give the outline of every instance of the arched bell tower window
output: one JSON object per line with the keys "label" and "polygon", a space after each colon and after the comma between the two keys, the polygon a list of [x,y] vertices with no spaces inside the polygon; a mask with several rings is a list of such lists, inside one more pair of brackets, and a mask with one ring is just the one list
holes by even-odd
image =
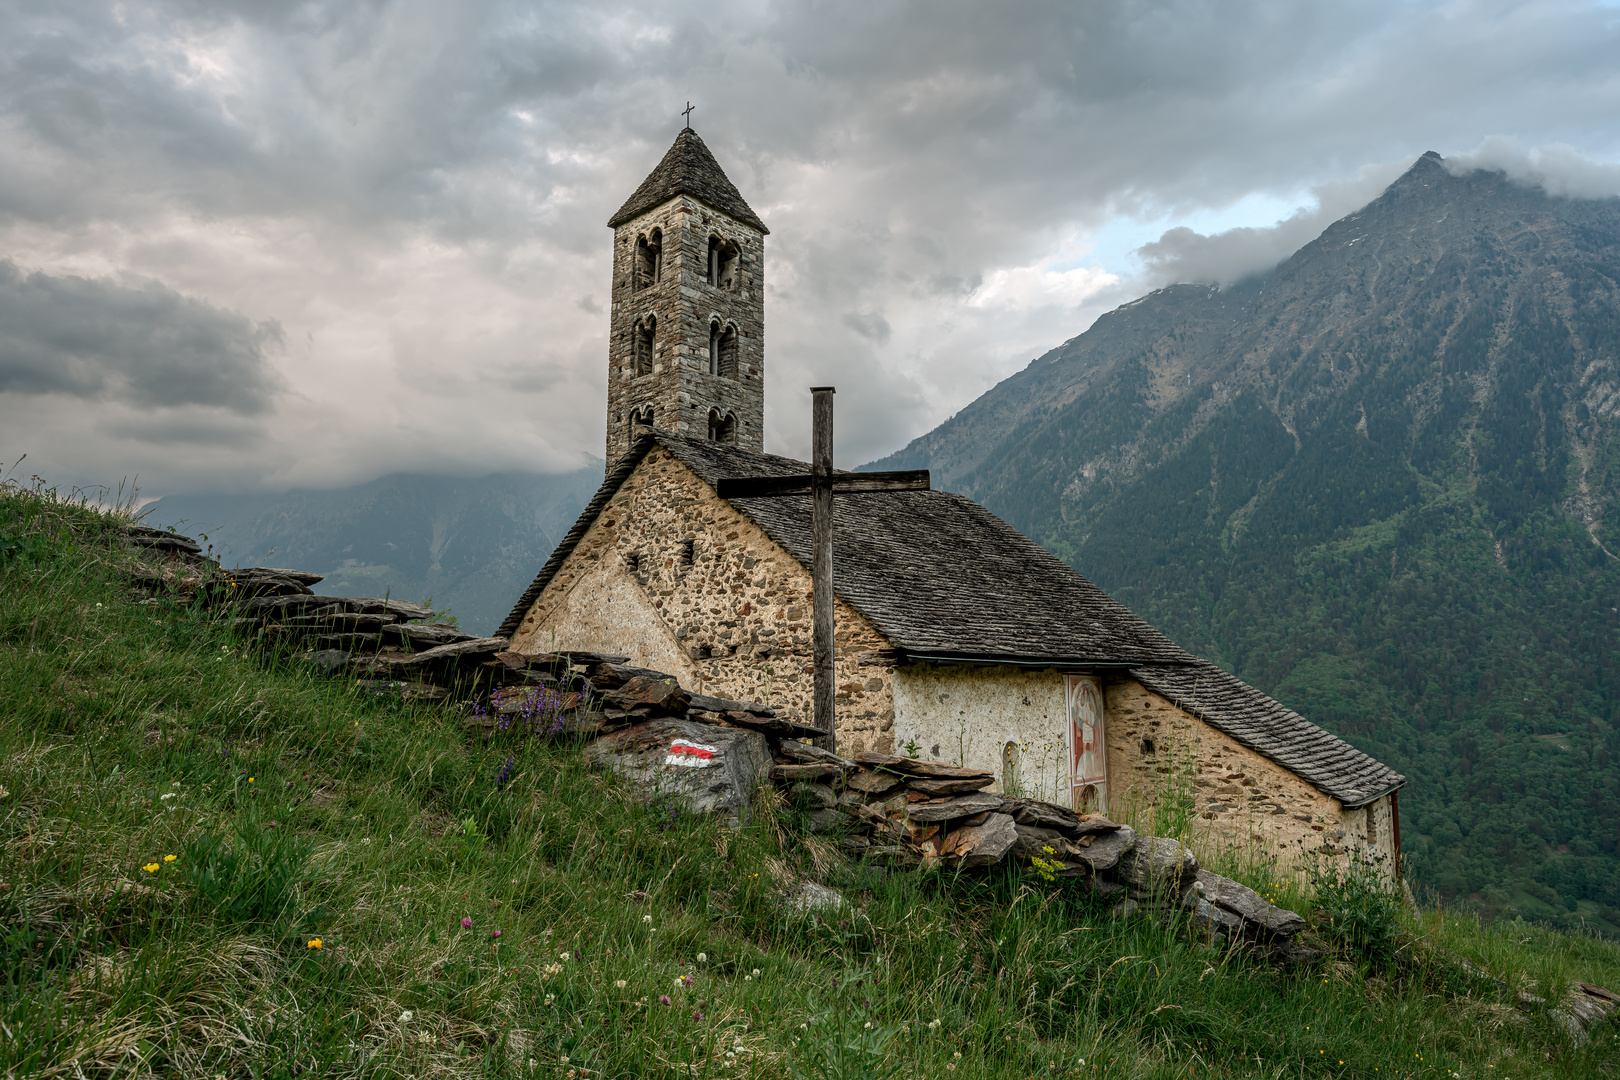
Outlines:
{"label": "arched bell tower window", "polygon": [[708,415],[708,436],[710,441],[730,444],[736,442],[736,418],[734,413],[728,413],[723,416],[715,409],[711,409]]}
{"label": "arched bell tower window", "polygon": [[736,379],[740,377],[739,358],[739,334],[735,326],[726,326],[719,333],[715,349],[715,373],[727,378]]}
{"label": "arched bell tower window", "polygon": [[654,412],[651,405],[640,409],[633,409],[629,416],[629,439],[633,443],[636,437],[653,426],[654,418]]}
{"label": "arched bell tower window", "polygon": [[708,243],[708,253],[705,278],[707,283],[716,287],[730,290],[735,288],[740,251],[736,245],[717,236],[710,236]]}
{"label": "arched bell tower window", "polygon": [[716,321],[710,323],[709,334],[709,365],[708,370],[711,375],[719,375],[721,371],[721,341],[723,329],[720,323]]}
{"label": "arched bell tower window", "polygon": [[644,319],[638,320],[633,329],[632,347],[634,368],[636,375],[648,374],[652,371],[656,333],[656,316],[648,315]]}
{"label": "arched bell tower window", "polygon": [[653,229],[650,234],[638,237],[633,258],[633,291],[639,291],[657,283],[661,274],[661,255],[662,237],[660,229]]}

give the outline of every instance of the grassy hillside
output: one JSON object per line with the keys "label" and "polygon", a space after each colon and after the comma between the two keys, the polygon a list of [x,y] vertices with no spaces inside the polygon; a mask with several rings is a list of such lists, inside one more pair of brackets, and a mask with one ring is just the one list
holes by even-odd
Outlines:
{"label": "grassy hillside", "polygon": [[[125,589],[116,520],[35,492],[0,493],[0,837],[7,851],[0,891],[0,1066],[8,1076],[173,1076],[1050,1077],[1614,1077],[1615,1025],[1578,1050],[1551,1019],[1512,1007],[1517,989],[1556,999],[1572,979],[1620,986],[1620,949],[1610,942],[1504,921],[1491,930],[1437,913],[1402,917],[1394,955],[1343,934],[1348,915],[1377,912],[1376,898],[1296,895],[1333,951],[1318,964],[1286,971],[1202,945],[1186,926],[1111,920],[1080,892],[1010,875],[978,879],[853,867],[767,804],[740,832],[632,801],[612,779],[584,771],[574,745],[468,736],[453,711],[377,698],[242,647],[223,622]],[[784,911],[781,890],[806,877],[843,889],[855,908],[812,919]]]}

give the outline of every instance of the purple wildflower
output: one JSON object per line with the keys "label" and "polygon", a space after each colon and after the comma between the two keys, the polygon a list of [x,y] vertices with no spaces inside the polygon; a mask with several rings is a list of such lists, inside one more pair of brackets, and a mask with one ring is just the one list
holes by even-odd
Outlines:
{"label": "purple wildflower", "polygon": [[464,916],[461,920],[461,925],[463,929],[469,929],[473,926],[473,921],[470,916]]}
{"label": "purple wildflower", "polygon": [[660,995],[658,1000],[662,1004],[667,1006],[671,1004],[671,998],[667,995]]}

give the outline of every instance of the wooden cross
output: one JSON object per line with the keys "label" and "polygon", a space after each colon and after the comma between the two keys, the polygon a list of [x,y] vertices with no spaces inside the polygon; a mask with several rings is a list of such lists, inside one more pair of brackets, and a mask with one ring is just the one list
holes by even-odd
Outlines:
{"label": "wooden cross", "polygon": [[690,113],[695,109],[688,100],[686,108],[681,114],[686,117],[686,127],[690,129]]}
{"label": "wooden cross", "polygon": [[785,476],[722,478],[717,481],[716,494],[727,499],[775,497],[810,494],[812,505],[813,656],[813,724],[824,733],[815,743],[836,752],[834,663],[833,502],[834,494],[881,493],[930,489],[929,470],[833,474],[833,387],[811,387],[813,402],[812,473]]}

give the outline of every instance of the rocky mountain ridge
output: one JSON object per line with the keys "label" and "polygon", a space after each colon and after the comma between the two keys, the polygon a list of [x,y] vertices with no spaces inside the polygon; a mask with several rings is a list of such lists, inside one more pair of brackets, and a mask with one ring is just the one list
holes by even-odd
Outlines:
{"label": "rocky mountain ridge", "polygon": [[1490,910],[1619,923],[1620,667],[1613,636],[1620,632],[1620,439],[1620,199],[1557,198],[1493,172],[1454,173],[1430,152],[1368,206],[1338,221],[1269,274],[1226,288],[1186,284],[1160,290],[1111,313],[874,468],[932,468],[936,484],[974,496],[1171,635],[1413,778],[1402,799],[1406,845],[1419,881]]}

